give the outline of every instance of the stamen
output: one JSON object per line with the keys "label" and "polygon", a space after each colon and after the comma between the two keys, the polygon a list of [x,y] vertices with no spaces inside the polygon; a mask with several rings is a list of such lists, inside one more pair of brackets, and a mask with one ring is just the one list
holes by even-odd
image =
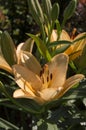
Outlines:
{"label": "stamen", "polygon": [[46,63],[40,72],[40,77],[43,84],[44,88],[47,88],[51,86],[52,82],[53,81],[51,81],[53,77],[52,73],[49,73],[49,69],[47,64]]}
{"label": "stamen", "polygon": [[41,69],[40,74],[40,78],[42,76],[43,72]]}
{"label": "stamen", "polygon": [[47,76],[47,83],[49,80],[49,76]]}
{"label": "stamen", "polygon": [[44,85],[44,78],[42,76],[42,82]]}
{"label": "stamen", "polygon": [[43,66],[42,73],[43,75],[45,68]]}
{"label": "stamen", "polygon": [[75,37],[75,35],[77,30],[78,29],[74,28],[71,35],[71,39],[74,39]]}
{"label": "stamen", "polygon": [[52,80],[53,76],[51,72],[50,76],[50,80]]}

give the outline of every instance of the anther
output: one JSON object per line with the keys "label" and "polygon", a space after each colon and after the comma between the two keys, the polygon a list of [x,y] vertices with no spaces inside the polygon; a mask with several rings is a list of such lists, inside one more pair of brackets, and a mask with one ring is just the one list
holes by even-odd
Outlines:
{"label": "anther", "polygon": [[49,77],[47,75],[47,83],[49,81]]}
{"label": "anther", "polygon": [[53,76],[51,72],[50,76],[50,80],[52,80]]}
{"label": "anther", "polygon": [[44,85],[44,78],[42,78],[42,82]]}
{"label": "anther", "polygon": [[40,78],[42,76],[43,72],[41,69],[40,74]]}

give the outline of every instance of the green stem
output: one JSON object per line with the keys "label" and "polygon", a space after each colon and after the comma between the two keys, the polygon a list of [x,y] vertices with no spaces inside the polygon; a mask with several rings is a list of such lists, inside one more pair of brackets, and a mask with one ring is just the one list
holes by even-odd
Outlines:
{"label": "green stem", "polygon": [[62,29],[63,29],[66,22],[66,19],[64,18],[61,25]]}
{"label": "green stem", "polygon": [[46,36],[44,26],[42,23],[40,27],[41,28],[42,36],[42,38],[45,44],[46,44]]}
{"label": "green stem", "polygon": [[1,89],[4,93],[10,100],[13,104],[17,105],[18,107],[23,109],[25,111],[36,114],[40,114],[42,112],[38,112],[34,110],[29,109],[31,110],[29,110],[19,103],[14,100],[8,93],[5,89],[2,83],[0,81],[0,85]]}
{"label": "green stem", "polygon": [[48,36],[47,47],[49,45],[52,32],[52,31],[54,28],[55,23],[53,23],[55,22],[51,23],[50,28],[48,26]]}

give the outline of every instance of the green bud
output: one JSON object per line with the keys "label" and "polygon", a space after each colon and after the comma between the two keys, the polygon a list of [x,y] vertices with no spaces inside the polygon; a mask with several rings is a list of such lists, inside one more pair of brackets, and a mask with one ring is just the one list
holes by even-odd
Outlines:
{"label": "green bud", "polygon": [[28,0],[28,4],[30,9],[31,14],[32,14],[34,20],[35,20],[38,25],[45,23],[44,22],[44,18],[42,9],[38,0]]}
{"label": "green bud", "polygon": [[57,3],[55,3],[52,8],[51,17],[52,17],[52,21],[54,21],[58,18],[59,14],[59,4]]}
{"label": "green bud", "polygon": [[43,10],[44,14],[46,15],[48,20],[49,20],[50,23],[51,21],[51,17],[52,5],[50,0],[42,0]]}
{"label": "green bud", "polygon": [[2,32],[1,39],[1,44],[0,42],[1,46],[1,49],[3,56],[9,65],[11,66],[17,63],[16,49],[15,48],[13,41],[8,32],[4,31],[6,32]]}
{"label": "green bud", "polygon": [[63,16],[65,20],[66,18],[66,20],[70,18],[73,14],[76,8],[77,2],[77,0],[71,0],[70,2],[64,11]]}

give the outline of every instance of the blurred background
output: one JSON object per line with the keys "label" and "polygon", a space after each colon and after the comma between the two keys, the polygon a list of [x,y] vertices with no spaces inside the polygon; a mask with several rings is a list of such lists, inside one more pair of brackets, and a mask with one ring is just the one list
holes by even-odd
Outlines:
{"label": "blurred background", "polygon": [[[27,5],[27,0],[0,0],[0,29],[3,30],[7,30],[10,34],[15,42],[15,44],[19,44],[21,42],[25,41],[27,38],[26,33],[34,33],[38,32],[39,28],[38,27],[32,18],[29,12],[28,3]],[[66,22],[65,29],[67,29],[67,31],[72,31],[73,28],[75,28],[77,29],[77,33],[83,32],[86,31],[86,0],[78,0],[78,4],[75,12],[71,19],[70,19]],[[69,0],[51,0],[52,4],[54,4],[54,2],[58,2],[60,6],[60,11],[59,20],[61,24],[61,22],[63,17],[62,15],[65,8],[68,4],[71,1]]]}

